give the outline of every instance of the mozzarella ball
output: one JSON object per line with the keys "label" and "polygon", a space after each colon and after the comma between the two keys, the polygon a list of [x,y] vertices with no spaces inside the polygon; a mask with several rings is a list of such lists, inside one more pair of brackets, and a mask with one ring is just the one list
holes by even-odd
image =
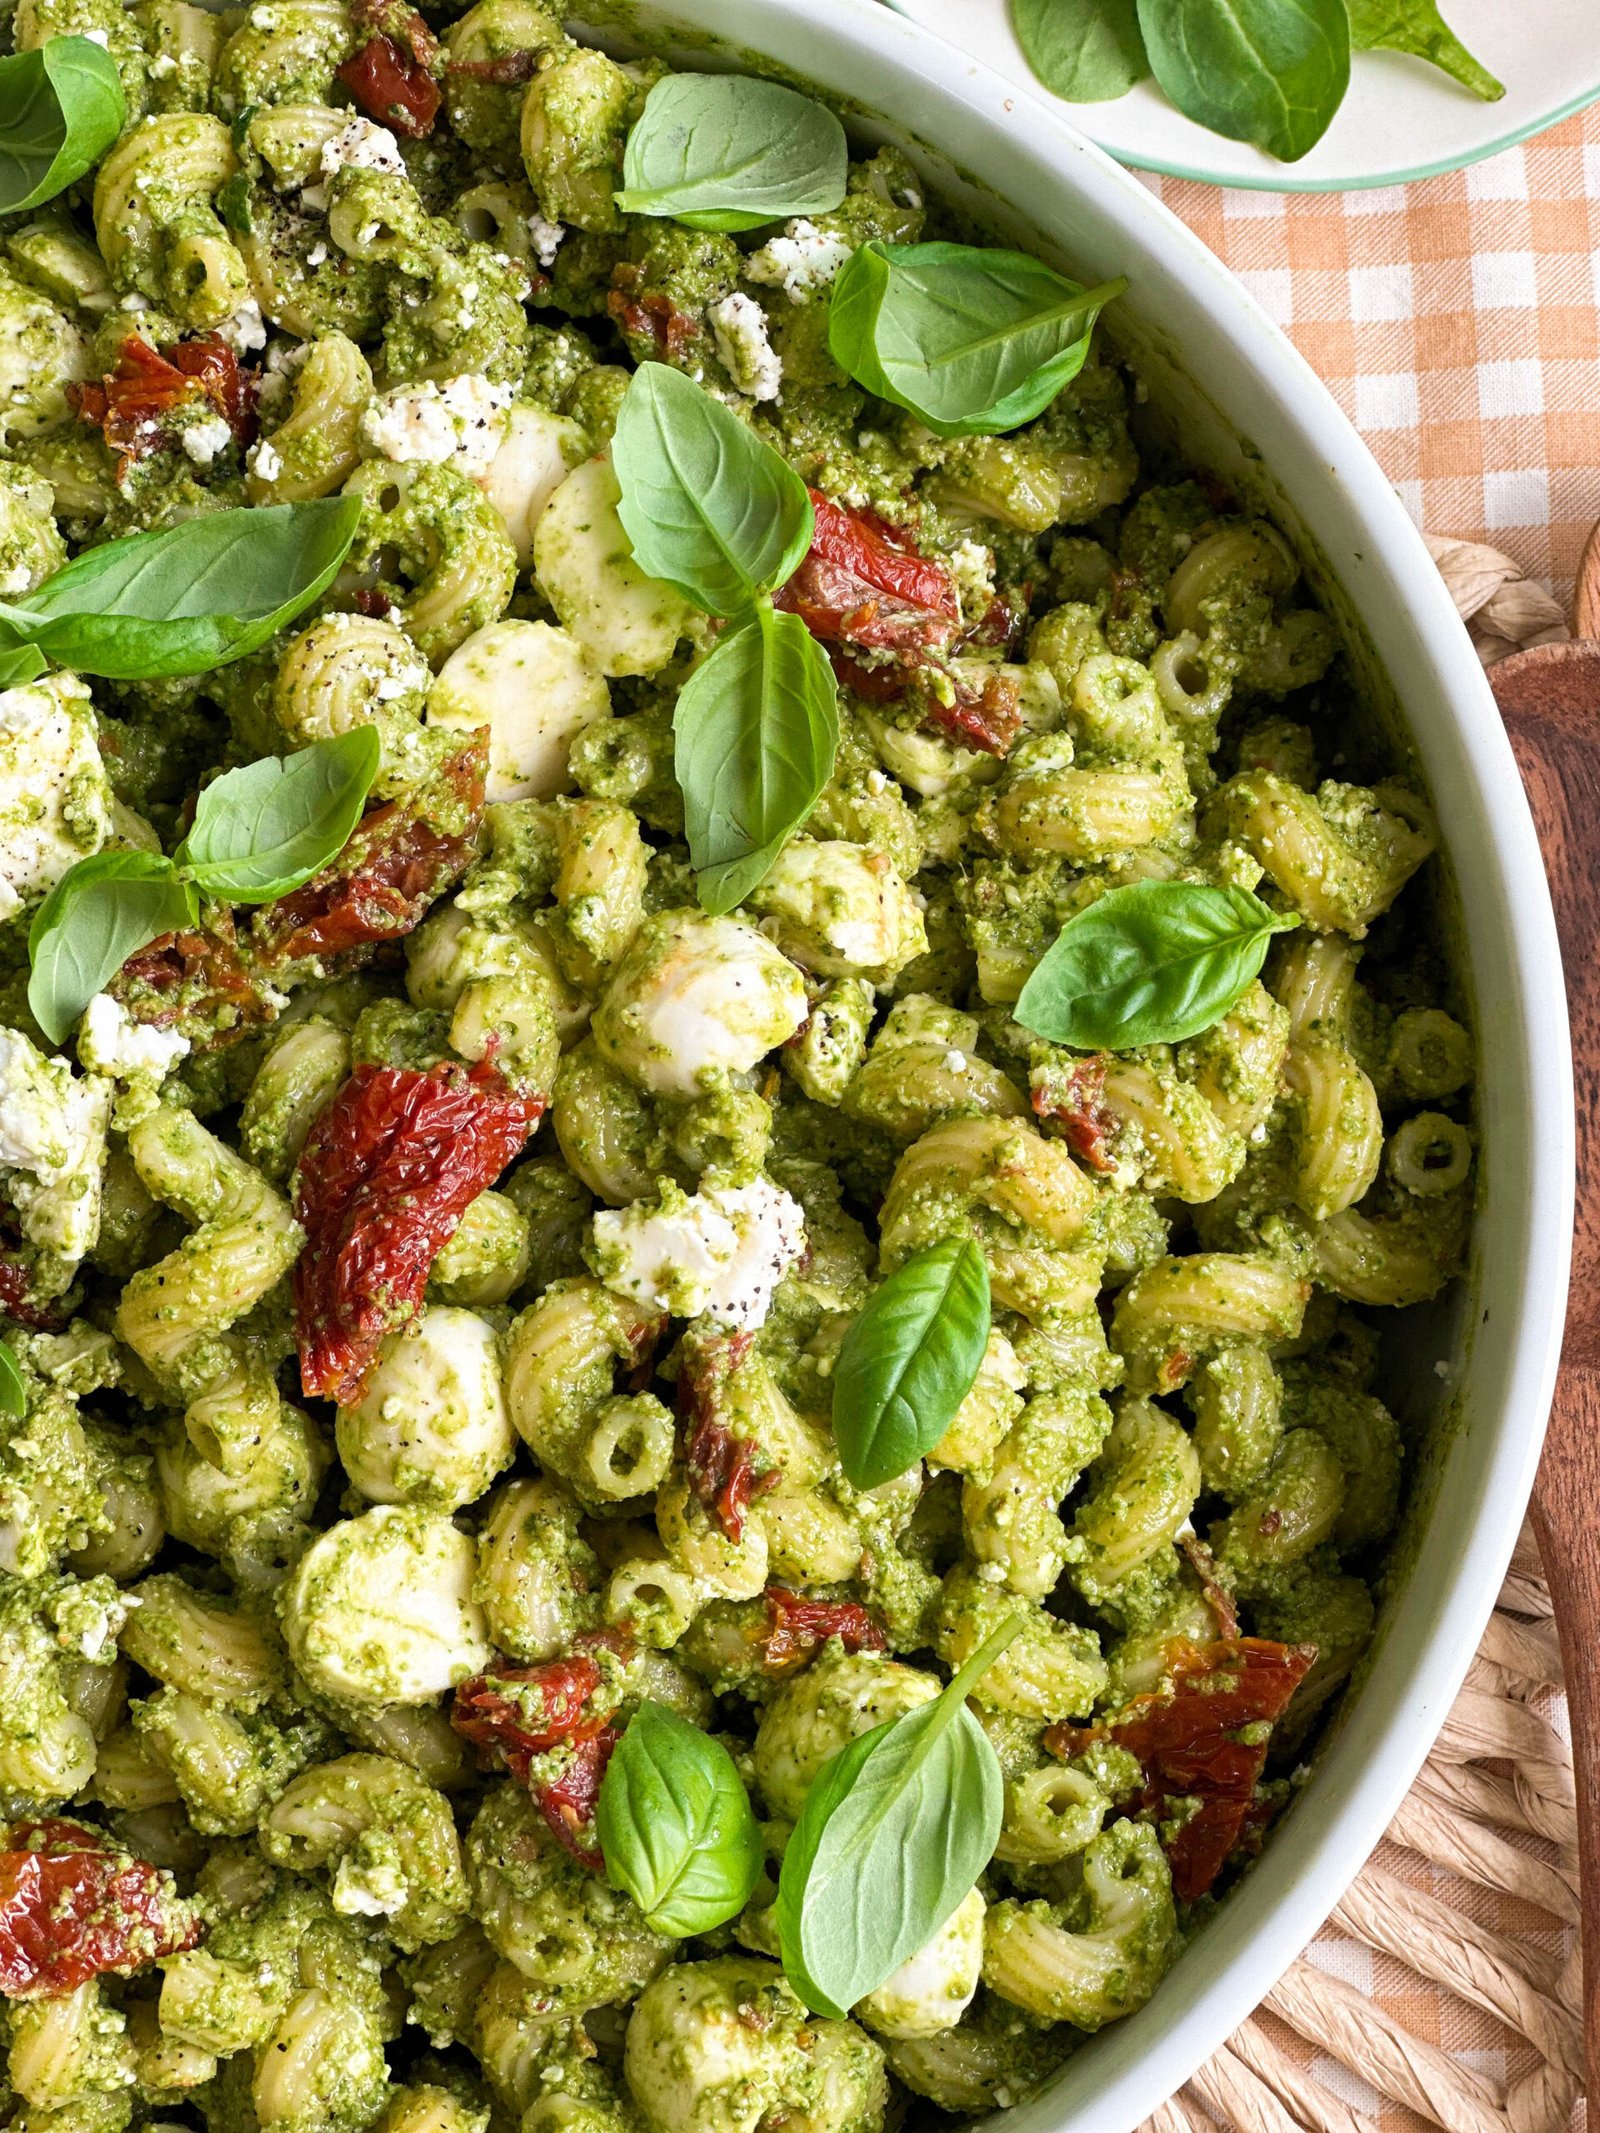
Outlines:
{"label": "mozzarella ball", "polygon": [[588,453],[588,437],[577,422],[533,407],[515,404],[510,411],[506,435],[487,471],[475,479],[501,516],[516,548],[519,569],[525,571],[532,566],[534,528],[549,498]]}
{"label": "mozzarella ball", "polygon": [[814,841],[797,837],[786,846],[761,884],[751,893],[749,904],[774,921],[777,946],[804,968],[823,977],[866,978],[887,985],[907,963],[928,950],[924,917],[909,887],[886,854],[843,840]]}
{"label": "mozzarella ball", "polygon": [[385,1506],[333,1525],[303,1556],[284,1587],[280,1602],[284,1636],[293,1661],[315,1691],[355,1705],[427,1703],[488,1665],[493,1656],[483,1613],[471,1594],[477,1557],[473,1542],[439,1512],[416,1506]]}
{"label": "mozzarella ball", "polygon": [[873,1652],[848,1653],[825,1651],[812,1666],[786,1684],[766,1707],[754,1742],[752,1767],[772,1815],[797,1822],[811,1783],[829,1760],[856,1738],[887,1721],[896,1719],[936,1699],[942,1690],[938,1678]]}
{"label": "mozzarella ball", "polygon": [[608,677],[652,674],[669,663],[696,610],[671,586],[649,578],[637,564],[616,507],[621,493],[608,457],[588,460],[555,489],[539,517],[534,534],[534,562],[538,583],[563,626],[588,648],[600,672]]}
{"label": "mozzarella ball", "polygon": [[358,1403],[338,1408],[335,1433],[340,1458],[354,1487],[376,1504],[413,1503],[448,1512],[479,1497],[512,1458],[516,1441],[504,1398],[494,1328],[470,1310],[436,1304],[387,1341]]}
{"label": "mozzarella ball", "polygon": [[592,1021],[595,1039],[605,1059],[652,1093],[689,1098],[701,1092],[709,1075],[745,1072],[796,1032],[809,1008],[802,974],[756,928],[743,920],[678,910],[648,919],[622,962]]}
{"label": "mozzarella ball", "polygon": [[858,2019],[875,2032],[895,2039],[935,2035],[954,2026],[973,1999],[980,1979],[986,1905],[980,1890],[972,1889],[933,1936],[853,2010]]}
{"label": "mozzarella ball", "polygon": [[608,689],[584,645],[566,631],[543,622],[512,619],[493,622],[471,634],[448,658],[429,690],[426,717],[429,726],[466,730],[485,727],[489,733],[488,802],[549,798],[571,788],[567,761],[573,737],[584,727],[611,711]]}

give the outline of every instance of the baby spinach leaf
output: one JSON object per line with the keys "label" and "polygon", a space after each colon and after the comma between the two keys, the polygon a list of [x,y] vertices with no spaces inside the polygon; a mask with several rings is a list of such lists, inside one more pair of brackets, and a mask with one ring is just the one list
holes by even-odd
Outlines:
{"label": "baby spinach leaf", "polygon": [[937,1443],[973,1385],[985,1351],[991,1320],[989,1281],[982,1251],[971,1239],[951,1238],[912,1256],[877,1288],[846,1334],[833,1373],[832,1428],[845,1474],[857,1488],[870,1489],[906,1471]]}
{"label": "baby spinach leaf", "polygon": [[653,361],[636,370],[624,397],[613,442],[613,464],[621,491],[619,512],[639,566],[650,576],[671,584],[706,613],[732,615],[789,578],[811,543],[814,512],[804,483],[783,457],[719,401],[680,371]]}
{"label": "baby spinach leaf", "polygon": [[17,603],[0,602],[0,651],[31,644],[57,664],[111,679],[150,679],[206,672],[251,652],[328,589],[350,546],[360,521],[361,503],[356,497],[333,497],[307,503],[221,510],[184,521],[162,532],[132,535],[86,550]]}
{"label": "baby spinach leaf", "polygon": [[0,1342],[0,1414],[12,1419],[22,1419],[26,1411],[26,1387],[13,1352],[8,1345]]}
{"label": "baby spinach leaf", "polygon": [[90,170],[121,132],[127,113],[118,70],[104,46],[82,35],[59,35],[32,49],[0,61],[0,214],[29,210],[55,197]]}
{"label": "baby spinach leaf", "polygon": [[1169,100],[1189,119],[1228,138],[1250,141],[1282,161],[1297,161],[1321,138],[1342,102],[1349,80],[1350,32],[1343,0],[1137,0],[1138,19],[1154,75]]}
{"label": "baby spinach leaf", "polygon": [[1003,249],[942,242],[896,246],[875,240],[857,249],[839,272],[830,309],[829,342],[834,359],[868,391],[915,414],[939,435],[992,434],[1016,427],[1039,414],[1080,369],[1087,354],[1092,325],[1100,310],[1127,286],[1121,279],[1086,290],[1029,256]]}
{"label": "baby spinach leaf", "polygon": [[267,757],[224,774],[201,790],[192,829],[176,855],[178,867],[208,895],[230,901],[256,904],[287,893],[311,878],[339,852],[360,819],[365,800],[379,766],[381,750],[375,729],[365,726],[305,748],[286,758]]}
{"label": "baby spinach leaf", "polygon": [[1347,0],[1353,47],[1358,50],[1389,49],[1419,57],[1431,63],[1485,101],[1497,101],[1505,95],[1504,85],[1472,55],[1443,19],[1435,0]]}
{"label": "baby spinach leaf", "polygon": [[597,1825],[609,1880],[633,1898],[654,1930],[679,1938],[705,1933],[743,1909],[760,1877],[764,1861],[762,1838],[743,1782],[725,1746],[660,1703],[647,1700],[629,1722],[608,1763],[598,1798]]}
{"label": "baby spinach leaf", "polygon": [[675,773],[684,797],[687,834],[701,905],[713,914],[730,911],[764,878],[787,839],[805,820],[831,775],[838,738],[836,684],[827,656],[796,615],[776,612],[764,600],[732,626],[683,687],[674,711]]}
{"label": "baby spinach leaf", "polygon": [[128,957],[164,933],[194,924],[199,914],[195,890],[180,880],[171,860],[158,853],[120,850],[99,853],[76,864],[56,885],[34,916],[29,933],[30,975],[27,1001],[36,1019],[53,1042],[60,1043],[87,1006]]}
{"label": "baby spinach leaf", "polygon": [[1051,92],[1073,103],[1093,103],[1119,97],[1151,72],[1138,24],[1134,0],[1010,0],[1012,22],[1019,42],[1034,74]]}
{"label": "baby spinach leaf", "polygon": [[1021,1025],[1051,1041],[1087,1050],[1121,1049],[1191,1038],[1220,1020],[1259,973],[1272,935],[1298,926],[1298,917],[1275,911],[1246,890],[1172,881],[1145,881],[1111,890],[1067,923],[1025,983],[1014,1012]]}
{"label": "baby spinach leaf", "polygon": [[826,1764],[812,1785],[784,1855],[774,1916],[784,1968],[790,1982],[815,2011],[837,2018],[882,1983],[942,1927],[992,1858],[1001,1829],[1004,1783],[994,1750],[964,1701],[969,1691],[1023,1628],[1020,1615],[1007,1622],[972,1655],[936,1701],[859,1737]]}
{"label": "baby spinach leaf", "polygon": [[847,177],[847,146],[840,120],[820,103],[782,85],[745,76],[682,73],[667,76],[650,90],[641,117],[628,136],[624,157],[624,187],[614,198],[625,212],[671,218],[696,229],[739,231],[784,218],[829,212],[844,200]]}

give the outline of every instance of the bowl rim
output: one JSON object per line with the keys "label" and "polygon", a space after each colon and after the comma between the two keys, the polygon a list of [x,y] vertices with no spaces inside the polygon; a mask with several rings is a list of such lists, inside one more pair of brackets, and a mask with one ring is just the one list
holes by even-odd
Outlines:
{"label": "bowl rim", "polygon": [[673,21],[691,51],[716,46],[721,63],[775,64],[932,145],[1032,225],[1047,219],[1051,192],[1101,224],[1082,239],[1040,235],[1044,249],[1077,249],[1092,280],[1119,267],[1094,252],[1108,225],[1149,264],[1145,292],[1189,324],[1202,356],[1207,340],[1225,340],[1251,391],[1248,437],[1276,430],[1301,485],[1318,484],[1322,526],[1355,529],[1343,589],[1358,615],[1387,604],[1393,633],[1382,654],[1397,699],[1421,706],[1407,722],[1437,793],[1441,770],[1452,787],[1450,849],[1473,864],[1458,871],[1482,1059],[1488,1214],[1478,1213],[1466,1417],[1395,1610],[1415,1648],[1406,1655],[1390,1634],[1309,1786],[1272,1840],[1267,1871],[1245,1875],[1200,1935],[1215,1961],[1179,1960],[1148,2007],[1102,2030],[1034,2097],[1001,2114],[1010,2133],[1132,2133],[1255,2009],[1332,1911],[1387,1827],[1433,1744],[1480,1642],[1517,1539],[1537,1466],[1563,1332],[1574,1193],[1574,1113],[1565,988],[1543,860],[1517,765],[1481,665],[1419,533],[1357,432],[1304,359],[1230,273],[1147,187],[1046,104],[876,0],[592,0],[579,22],[606,30]]}

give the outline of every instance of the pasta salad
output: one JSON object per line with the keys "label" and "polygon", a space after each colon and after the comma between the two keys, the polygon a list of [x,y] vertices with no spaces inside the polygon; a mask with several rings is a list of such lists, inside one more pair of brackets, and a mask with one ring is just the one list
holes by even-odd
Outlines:
{"label": "pasta salad", "polygon": [[1289,1806],[1371,1630],[1407,1471],[1381,1325],[1459,1270],[1471,1217],[1473,1050],[1429,916],[1430,809],[1372,720],[1277,528],[1177,454],[1096,321],[1119,298],[969,228],[896,147],[853,148],[833,110],[785,83],[611,58],[533,2],[16,0],[0,93],[0,1997],[14,2132],[876,2133],[915,2106],[972,2115],[1025,2098],[1086,2035],[1135,2011]]}

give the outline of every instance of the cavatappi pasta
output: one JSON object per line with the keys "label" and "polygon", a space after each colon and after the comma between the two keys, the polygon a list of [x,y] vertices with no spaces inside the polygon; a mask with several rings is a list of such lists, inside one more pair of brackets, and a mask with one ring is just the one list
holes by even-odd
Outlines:
{"label": "cavatappi pasta", "polygon": [[[109,1958],[35,1988],[0,1961],[14,2133],[120,2133],[131,2124],[292,2133],[881,2133],[905,2092],[958,2115],[1019,2101],[1082,2039],[1147,2001],[1210,1897],[1261,1843],[1368,1640],[1407,1470],[1378,1340],[1382,1310],[1433,1298],[1462,1264],[1473,1192],[1472,1055],[1428,921],[1429,808],[1363,717],[1333,633],[1274,526],[1173,460],[1106,346],[1025,425],[947,438],[853,383],[829,351],[831,284],[858,247],[966,236],[894,148],[855,158],[836,209],[729,233],[619,207],[625,146],[664,67],[583,48],[535,1],[278,0],[211,12],[176,0],[20,0],[16,48],[86,34],[115,60],[128,120],[93,172],[46,206],[0,220],[0,597],[24,598],[77,552],[224,508],[358,499],[360,528],[332,588],[258,652],[185,680],[89,681],[62,670],[0,692],[0,1318],[26,1397],[0,1436],[0,1861],[125,1858],[187,1921],[169,1934],[116,1882]],[[723,627],[634,560],[610,446],[629,378],[655,360],[687,370],[867,538],[918,562],[949,604],[941,658],[838,652],[837,753],[815,808],[734,910],[699,908],[674,757],[673,707]],[[916,1712],[1006,1622],[1016,1633],[970,1697],[1004,1782],[995,1857],[926,1944],[842,2018],[815,2019],[781,1967],[774,1878],[819,1772],[871,1728]],[[381,761],[339,885],[207,917],[128,962],[56,1048],[27,1008],[29,921],[72,864],[98,851],[174,852],[212,775],[364,729]],[[1112,888],[1147,881],[1246,889],[1300,921],[1213,1025],[1178,1042],[1085,1054],[1035,1037],[1014,1010],[1059,929]],[[759,1817],[769,1870],[728,1923],[675,1939],[608,1874],[593,1827],[603,1757],[646,1700],[722,1741]],[[926,1456],[872,1489],[848,1480],[829,1418],[842,1342],[882,1280],[954,1237],[982,1252],[993,1319],[976,1375]],[[1277,1725],[1256,1721],[1218,1855],[1195,1859],[1224,1780],[1163,1781],[1161,1715],[1269,1652],[1302,1655]],[[400,1166],[345,1313],[380,1328],[355,1364],[306,1361],[336,1300],[316,1193],[336,1150],[376,1196],[381,1138]],[[406,1226],[508,1088],[521,1108],[397,1287]],[[485,1675],[522,1715],[496,1748],[455,1692]]]}

